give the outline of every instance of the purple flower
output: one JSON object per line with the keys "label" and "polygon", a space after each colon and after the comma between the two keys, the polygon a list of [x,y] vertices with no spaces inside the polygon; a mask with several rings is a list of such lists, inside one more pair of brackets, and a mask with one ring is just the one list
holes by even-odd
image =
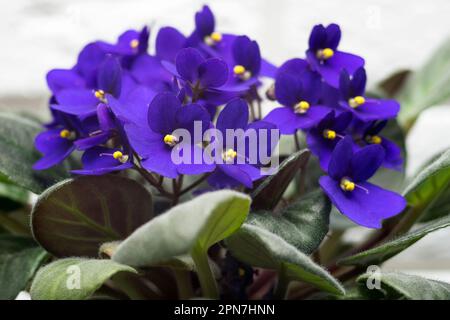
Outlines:
{"label": "purple flower", "polygon": [[133,167],[133,159],[131,150],[123,150],[119,148],[108,148],[101,146],[97,146],[89,149],[90,150],[85,151],[82,157],[83,169],[71,171],[72,173],[82,175],[102,175],[111,172],[129,169],[129,168]]}
{"label": "purple flower", "polygon": [[[210,126],[210,117],[208,113],[204,108],[197,104],[182,105],[177,96],[169,92],[157,94],[148,107],[148,113],[137,115],[147,119],[147,125],[142,124],[146,121],[143,119],[125,124],[125,129],[130,143],[135,152],[142,158],[141,165],[148,170],[169,178],[175,178],[180,174],[198,174],[213,171],[215,165],[203,162],[203,153],[202,148],[198,145],[202,141],[195,141],[194,124],[196,121],[201,123],[202,131],[198,133],[203,137],[203,131],[207,130]],[[174,148],[182,156],[184,152],[190,152],[192,158],[190,163],[183,163],[177,164],[172,159],[172,153]],[[188,141],[184,141],[174,132],[178,129],[183,129],[187,130],[192,138]],[[193,161],[194,158],[201,161],[198,163]]]}
{"label": "purple flower", "polygon": [[78,119],[73,116],[63,114],[63,113],[55,111],[53,114],[54,118],[53,122],[47,126],[48,130],[42,132],[37,135],[35,139],[35,146],[37,150],[43,154],[42,158],[40,159],[33,165],[33,169],[38,170],[45,170],[61,162],[71,154],[76,148],[74,143],[80,134],[80,123]]}
{"label": "purple flower", "polygon": [[168,61],[174,64],[176,56],[180,50],[186,47],[187,43],[187,38],[178,30],[172,27],[162,27],[158,32],[155,45],[156,55],[157,59]]}
{"label": "purple flower", "polygon": [[311,65],[323,78],[327,83],[334,87],[337,87],[339,83],[339,77],[341,70],[346,70],[351,74],[364,65],[364,61],[361,57],[348,53],[342,52],[337,50],[341,36],[341,32],[339,26],[335,24],[331,24],[326,27],[319,25],[314,26],[309,39],[309,47],[306,53],[308,61]]}
{"label": "purple flower", "polygon": [[75,115],[83,115],[83,116],[95,113],[98,103],[106,103],[106,94],[110,94],[116,97],[120,95],[122,87],[122,69],[117,59],[111,56],[108,56],[101,65],[98,71],[95,89],[85,88],[69,89],[58,91],[55,96],[57,103],[51,105],[52,109]]}
{"label": "purple flower", "polygon": [[[249,163],[250,155],[259,155],[259,150],[261,146],[259,138],[254,145],[250,145],[246,137],[253,130],[258,138],[260,130],[266,130],[269,135],[269,130],[276,129],[275,126],[264,121],[258,121],[248,124],[249,116],[248,105],[243,99],[235,99],[227,104],[218,117],[216,125],[216,129],[220,132],[223,139],[218,139],[211,142],[219,145],[224,149],[218,150],[219,154],[214,154],[215,157],[221,157],[223,161],[218,162],[216,170],[208,179],[208,183],[214,187],[220,188],[235,187],[241,185],[251,188],[254,181],[262,177],[258,162],[259,156],[254,163]],[[240,130],[240,132],[233,131],[235,134],[234,139],[226,139],[227,135],[227,130]],[[270,154],[273,146],[271,140],[267,139],[266,151]],[[241,151],[238,146],[244,146]]]}
{"label": "purple flower", "polygon": [[400,106],[397,101],[388,99],[374,99],[365,97],[364,95],[366,83],[366,71],[362,68],[358,68],[352,77],[344,70],[341,72],[339,84],[339,101],[338,103],[341,109],[352,112],[359,119],[363,121],[383,120],[396,117],[397,113],[399,112]]}
{"label": "purple flower", "polygon": [[[403,162],[402,153],[400,147],[398,146],[392,141],[386,138],[380,133],[387,123],[387,120],[378,122],[376,121],[365,123],[360,123],[361,141],[364,145],[377,144],[384,148],[385,153],[385,157],[382,166],[394,170],[402,170]],[[356,124],[355,127],[359,127]]]}
{"label": "purple flower", "polygon": [[321,80],[316,73],[310,70],[306,61],[299,59],[293,59],[286,62],[280,69],[276,78],[275,87],[275,94],[277,99],[284,107],[273,109],[263,120],[276,124],[282,134],[293,134],[299,129],[308,129],[312,127],[331,110],[324,106],[318,104],[321,92]]}
{"label": "purple flower", "polygon": [[103,41],[98,41],[96,42],[100,49],[107,53],[116,55],[121,56],[135,56],[147,52],[148,47],[149,31],[147,27],[145,27],[140,31],[132,30],[128,30],[121,34],[118,39],[117,43],[113,44],[108,43]]}
{"label": "purple flower", "polygon": [[332,153],[337,143],[346,135],[345,131],[349,125],[352,119],[352,113],[348,112],[344,112],[336,116],[334,110],[326,115],[315,127],[308,131],[306,139],[308,147],[319,159],[321,168],[326,171],[330,161]]}
{"label": "purple flower", "polygon": [[371,228],[381,228],[382,224],[382,220],[398,214],[405,208],[406,202],[404,198],[398,194],[381,188],[366,181],[377,171],[384,159],[384,149],[379,145],[371,145],[354,152],[352,138],[346,137],[337,143],[337,145],[332,154],[328,169],[328,176],[322,176],[319,181],[321,187],[328,196],[339,211],[357,224]]}

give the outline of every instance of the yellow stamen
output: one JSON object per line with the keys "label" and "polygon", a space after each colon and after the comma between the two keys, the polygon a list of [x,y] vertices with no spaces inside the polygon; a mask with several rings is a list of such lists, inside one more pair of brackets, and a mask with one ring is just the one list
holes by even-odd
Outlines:
{"label": "yellow stamen", "polygon": [[178,139],[177,137],[173,135],[168,134],[166,135],[165,135],[163,140],[165,141],[163,142],[172,147],[176,145],[178,143]]}
{"label": "yellow stamen", "polygon": [[325,48],[317,51],[317,56],[319,59],[326,60],[332,57],[333,57],[334,53],[333,49],[329,48]]}
{"label": "yellow stamen", "polygon": [[233,72],[237,75],[241,75],[245,73],[246,71],[245,67],[241,65],[236,65],[235,67],[234,65]]}
{"label": "yellow stamen", "polygon": [[213,32],[210,36],[212,40],[216,42],[220,42],[222,39],[222,34],[218,32]]}
{"label": "yellow stamen", "polygon": [[131,48],[136,49],[139,45],[139,40],[135,39],[134,39],[130,41],[130,46]]}
{"label": "yellow stamen", "polygon": [[99,89],[94,92],[95,97],[101,101],[104,102],[106,102],[105,96],[105,92],[103,90]]}
{"label": "yellow stamen", "polygon": [[382,138],[380,136],[374,135],[372,136],[367,136],[366,139],[367,142],[373,144],[380,144],[382,142]]}
{"label": "yellow stamen", "polygon": [[70,139],[71,141],[74,137],[74,133],[66,129],[64,129],[60,131],[60,137],[66,139]]}
{"label": "yellow stamen", "polygon": [[243,277],[245,274],[245,270],[243,268],[239,268],[238,271],[240,277]]}
{"label": "yellow stamen", "polygon": [[223,159],[226,163],[230,163],[231,162],[237,157],[237,152],[230,148],[222,154]]}
{"label": "yellow stamen", "polygon": [[129,157],[127,156],[129,155],[125,155],[120,151],[115,151],[113,154],[113,158],[117,160],[122,163],[123,163],[127,162]]}
{"label": "yellow stamen", "polygon": [[346,178],[342,178],[340,184],[341,189],[345,191],[353,191],[355,188],[355,183]]}
{"label": "yellow stamen", "polygon": [[335,131],[331,130],[327,130],[329,129],[323,131],[323,136],[327,139],[334,140],[336,137],[337,136]]}
{"label": "yellow stamen", "polygon": [[362,96],[357,96],[353,98],[350,98],[348,102],[349,104],[352,108],[356,108],[365,103],[365,98]]}
{"label": "yellow stamen", "polygon": [[310,104],[306,101],[301,101],[296,105],[295,105],[294,109],[295,113],[299,113],[302,114],[307,112],[310,107]]}

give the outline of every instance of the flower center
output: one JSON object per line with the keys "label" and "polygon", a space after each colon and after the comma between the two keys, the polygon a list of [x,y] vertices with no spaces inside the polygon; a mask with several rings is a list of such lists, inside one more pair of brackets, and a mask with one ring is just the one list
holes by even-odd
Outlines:
{"label": "flower center", "polygon": [[113,156],[113,158],[117,160],[121,163],[126,163],[128,161],[129,157],[128,155],[124,155],[121,151],[115,151],[112,156]]}
{"label": "flower center", "polygon": [[382,142],[382,138],[380,136],[376,135],[370,136],[370,135],[366,137],[366,141],[369,143],[374,144],[380,144]]}
{"label": "flower center", "polygon": [[74,140],[76,135],[75,132],[67,130],[68,129],[64,129],[60,131],[59,136],[64,139],[73,140]]}
{"label": "flower center", "polygon": [[357,97],[350,98],[348,102],[348,103],[352,108],[356,108],[365,103],[365,98],[362,96],[355,96]]}
{"label": "flower center", "polygon": [[299,103],[294,106],[294,112],[296,113],[303,114],[307,112],[310,107],[310,104],[306,101],[300,101]]}
{"label": "flower center", "polygon": [[169,134],[168,134],[164,136],[164,143],[172,147],[176,145],[179,141],[179,140],[176,136]]}
{"label": "flower center", "polygon": [[94,92],[95,97],[101,101],[101,102],[105,103],[107,102],[106,99],[105,95],[106,95],[105,91],[100,89],[95,91]]}
{"label": "flower center", "polygon": [[222,39],[222,34],[218,32],[214,32],[204,38],[204,40],[207,45],[212,46],[221,41]]}
{"label": "flower center", "polygon": [[129,44],[132,49],[136,49],[139,45],[139,40],[135,39],[131,40]]}
{"label": "flower center", "polygon": [[324,48],[326,49],[321,49],[317,51],[316,55],[318,59],[325,60],[329,59],[329,58],[333,57],[334,53],[334,50],[330,48]]}
{"label": "flower center", "polygon": [[230,148],[231,149],[226,150],[222,155],[223,160],[227,163],[231,163],[237,156],[237,152],[234,150]]}
{"label": "flower center", "polygon": [[246,70],[246,69],[244,66],[240,65],[235,65],[233,69],[234,74],[239,77],[239,78],[243,80],[247,80],[251,78],[252,75],[250,71]]}
{"label": "flower center", "polygon": [[337,135],[335,131],[333,130],[331,130],[327,129],[323,131],[323,134],[324,138],[331,140],[334,140],[335,139]]}
{"label": "flower center", "polygon": [[355,183],[350,180],[347,178],[342,178],[340,182],[340,186],[343,191],[350,191],[350,192],[354,190],[355,188]]}

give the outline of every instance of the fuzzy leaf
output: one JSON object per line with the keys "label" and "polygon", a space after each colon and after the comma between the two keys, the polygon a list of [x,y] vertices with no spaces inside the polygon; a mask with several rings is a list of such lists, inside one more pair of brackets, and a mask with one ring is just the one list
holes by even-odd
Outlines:
{"label": "fuzzy leaf", "polygon": [[30,292],[32,300],[79,300],[88,299],[95,291],[101,287],[104,282],[120,272],[125,272],[138,273],[132,268],[110,260],[83,259],[81,258],[66,258],[54,262],[40,269],[33,281]]}
{"label": "fuzzy leaf", "polygon": [[280,237],[260,227],[248,224],[244,224],[241,229],[225,241],[233,256],[242,261],[253,266],[268,269],[273,269],[284,273],[288,279],[301,281],[309,283],[323,290],[337,295],[345,293],[344,289],[339,282],[335,279],[325,270],[315,263],[306,255],[284,240]]}
{"label": "fuzzy leaf", "polygon": [[69,256],[84,256],[97,257],[100,245],[106,242],[124,239],[140,226],[149,220],[152,215],[152,198],[146,189],[133,180],[113,175],[106,175],[102,176],[86,176],[64,181],[46,190],[38,199],[32,210],[31,221],[34,237],[45,249],[56,256],[62,257]]}

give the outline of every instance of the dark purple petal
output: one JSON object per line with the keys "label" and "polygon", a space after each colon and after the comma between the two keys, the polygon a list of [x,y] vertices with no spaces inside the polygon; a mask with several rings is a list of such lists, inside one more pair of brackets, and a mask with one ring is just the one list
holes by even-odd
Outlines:
{"label": "dark purple petal", "polygon": [[329,128],[341,133],[342,132],[349,126],[353,118],[353,116],[351,112],[341,112],[335,119],[333,125]]}
{"label": "dark purple petal", "polygon": [[212,58],[205,61],[199,65],[198,70],[198,75],[200,82],[202,88],[214,88],[219,87],[225,84],[228,78],[228,67],[226,63],[222,60],[217,58]]}
{"label": "dark purple petal", "polygon": [[118,59],[114,57],[109,55],[101,65],[98,71],[98,80],[97,78],[98,88],[96,89],[101,89],[105,92],[117,97],[120,95],[122,82],[122,70]]}
{"label": "dark purple petal", "polygon": [[59,102],[50,106],[55,110],[63,111],[64,112],[75,115],[84,115],[96,112],[97,105],[100,101],[95,96],[93,90],[83,89],[69,89],[60,91],[56,96],[56,100]]}
{"label": "dark purple petal", "polygon": [[159,148],[154,148],[149,156],[140,163],[146,169],[150,171],[161,175],[165,177],[172,178],[176,178],[179,174],[177,170],[177,166],[173,162],[171,157],[172,149],[162,143]]}
{"label": "dark purple petal", "polygon": [[142,127],[133,123],[129,123],[124,125],[124,129],[126,133],[129,142],[134,151],[142,158],[146,158],[154,152],[152,151],[167,148],[163,141],[164,135],[154,132],[147,126]]}
{"label": "dark purple petal", "polygon": [[306,60],[304,60],[299,58],[295,58],[287,61],[278,69],[278,73],[286,73],[290,74],[294,76],[300,76],[302,73],[311,71],[310,70],[309,65]]}
{"label": "dark purple petal", "polygon": [[225,138],[226,135],[226,129],[244,129],[247,125],[249,117],[248,105],[244,100],[240,99],[235,99],[227,104],[224,108],[220,113],[217,120],[216,128],[221,131]]}
{"label": "dark purple petal", "polygon": [[340,27],[336,24],[332,23],[326,27],[326,48],[330,48],[334,50],[336,50],[339,44],[341,36],[341,32]]}
{"label": "dark purple petal", "polygon": [[178,111],[181,107],[181,104],[177,97],[173,93],[165,92],[166,93],[161,93],[156,96],[155,97],[150,104],[148,112],[148,123],[151,129],[156,132],[163,134],[169,134],[173,132],[176,128],[176,115]]}
{"label": "dark purple petal", "polygon": [[72,170],[71,172],[76,174],[85,175],[100,175],[105,174],[111,172],[123,170],[130,168],[133,166],[131,161],[132,157],[130,155],[128,162],[123,163],[112,156],[115,151],[121,151],[118,149],[113,149],[102,147],[94,147],[84,152],[82,157],[83,169],[79,170]]}
{"label": "dark purple petal", "polygon": [[163,65],[159,59],[153,56],[147,55],[140,55],[134,62],[131,68],[131,73],[134,78],[141,84],[147,86],[153,90],[159,91],[163,91],[168,89],[168,85],[171,81],[173,75]]}
{"label": "dark purple petal", "polygon": [[394,142],[382,137],[382,140],[381,145],[384,149],[385,153],[385,158],[383,164],[384,167],[394,170],[398,170],[398,171],[402,170],[403,162],[402,153],[400,147],[395,144]]}
{"label": "dark purple petal", "polygon": [[216,187],[223,188],[231,186],[236,182],[233,181],[237,181],[240,184],[244,185],[248,188],[252,188],[253,184],[252,179],[248,173],[238,166],[234,164],[224,164],[220,165],[217,165],[218,170],[222,171],[222,173],[232,179],[231,182],[229,179],[219,178],[222,176],[211,177],[207,180],[211,185]]}
{"label": "dark purple petal", "polygon": [[278,101],[283,105],[289,107],[293,107],[297,103],[301,101],[300,94],[302,93],[303,87],[301,80],[298,76],[293,76],[292,74],[280,72],[276,77],[275,88],[275,95]]}
{"label": "dark purple petal", "polygon": [[198,104],[191,104],[182,107],[178,111],[176,115],[176,127],[185,129],[189,131],[191,135],[192,143],[197,143],[201,142],[202,137],[196,137],[201,140],[193,140],[196,135],[194,132],[194,125],[201,125],[201,131],[198,132],[203,136],[204,131],[210,128],[210,116],[207,110]]}
{"label": "dark purple petal", "polygon": [[315,155],[319,158],[320,165],[323,171],[327,171],[329,166],[329,161],[330,163],[332,153],[336,145],[339,140],[339,138],[332,140],[324,138],[322,130],[321,132],[316,129],[308,131],[307,135],[306,140],[308,147],[312,152]]}
{"label": "dark purple petal", "polygon": [[86,85],[85,80],[80,76],[73,70],[58,69],[54,69],[48,72],[46,77],[48,86],[54,95],[65,89],[73,89],[84,88]]}
{"label": "dark purple petal", "polygon": [[164,27],[159,30],[157,35],[155,47],[156,47],[156,56],[160,59],[169,61],[173,63],[175,62],[176,55],[185,45],[186,41],[186,37],[180,32],[176,29],[172,27]]}
{"label": "dark purple petal", "polygon": [[381,228],[384,219],[397,215],[405,208],[406,202],[403,197],[389,190],[385,190],[367,182],[361,184],[350,192],[344,192],[339,185],[339,181],[336,181],[327,176],[322,176],[319,181],[322,188],[339,211],[356,223],[363,226],[371,228]]}
{"label": "dark purple petal", "polygon": [[268,61],[264,59],[261,59],[261,66],[260,75],[265,77],[274,78],[275,78],[276,75],[278,71],[278,68],[274,65]]}
{"label": "dark purple petal", "polygon": [[320,24],[313,27],[309,39],[309,49],[315,51],[319,49],[323,49],[327,39],[327,34],[325,29],[323,25]]}
{"label": "dark purple petal", "polygon": [[298,116],[293,110],[292,108],[288,107],[281,107],[272,110],[263,120],[267,122],[271,123],[277,126],[280,131],[280,133],[286,135],[293,134],[297,131],[299,127],[299,121],[301,126],[301,120]]}
{"label": "dark purple petal", "polygon": [[392,118],[396,117],[400,109],[400,105],[396,100],[380,99],[366,99],[366,102],[353,110],[355,115],[360,119],[364,121],[383,120]]}
{"label": "dark purple petal", "polygon": [[195,20],[196,30],[202,38],[205,36],[209,35],[214,31],[215,25],[215,21],[213,13],[207,5],[206,5],[204,6],[203,6],[202,10],[196,13],[195,16]]}
{"label": "dark purple petal", "polygon": [[[204,153],[202,148],[196,145],[187,145],[182,143],[176,146],[179,148],[184,148],[181,150],[189,150],[191,156],[187,163],[182,163],[177,165],[177,170],[179,174],[183,174],[194,175],[201,174],[214,171],[216,166],[212,163],[212,159],[208,159],[208,161],[204,161],[204,157],[208,156]],[[184,155],[183,153],[180,154]]]}
{"label": "dark purple petal", "polygon": [[374,144],[362,148],[354,153],[351,162],[351,172],[350,176],[354,182],[367,181],[376,172],[383,162],[385,155],[383,148],[379,145]]}
{"label": "dark purple petal", "polygon": [[181,78],[195,84],[199,77],[199,66],[206,60],[202,56],[199,51],[193,48],[185,48],[178,53],[176,57],[176,67],[177,71]]}
{"label": "dark purple petal", "polygon": [[351,82],[352,93],[352,97],[365,95],[364,94],[367,80],[366,73],[365,69],[361,67],[356,70],[353,75]]}
{"label": "dark purple petal", "polygon": [[42,158],[37,161],[33,166],[33,169],[38,170],[44,170],[49,168],[61,162],[71,154],[75,148],[72,140],[61,138],[60,135],[61,129],[53,129],[41,133],[36,136],[35,141],[35,146],[37,150],[44,154]]}
{"label": "dark purple petal", "polygon": [[[265,156],[270,157],[279,140],[279,131],[276,136],[272,137],[272,130],[279,130],[275,124],[260,120],[261,121],[255,121],[249,124],[246,129],[247,134],[251,129],[256,135],[257,139],[250,144],[248,138],[245,144],[246,146],[245,158],[251,158],[252,153],[257,155],[256,163],[251,163],[259,165],[261,164],[261,159],[259,153],[262,152],[262,155]],[[274,140],[271,139],[274,138]]]}
{"label": "dark purple petal", "polygon": [[99,126],[102,131],[107,131],[115,129],[116,125],[116,123],[113,115],[110,108],[106,105],[102,103],[97,106],[97,115]]}
{"label": "dark purple petal", "polygon": [[97,72],[100,65],[104,60],[105,56],[105,52],[95,43],[90,43],[83,48],[78,57],[77,64],[75,68],[83,77],[86,81],[88,86],[93,88],[97,86]]}
{"label": "dark purple petal", "polygon": [[91,148],[105,143],[109,140],[111,136],[111,132],[102,132],[88,137],[76,140],[74,143],[78,151],[79,150],[86,150]]}
{"label": "dark purple petal", "polygon": [[349,175],[350,171],[350,167],[352,159],[353,153],[353,141],[350,136],[346,136],[338,142],[331,156],[328,168],[328,173],[331,178],[340,182],[341,178]]}
{"label": "dark purple petal", "polygon": [[260,50],[258,45],[256,41],[252,41],[246,36],[238,36],[235,40],[232,46],[233,57],[234,59],[235,65],[240,65],[244,66],[246,70],[250,71],[253,75],[257,75],[259,73],[261,66],[261,59]]}

